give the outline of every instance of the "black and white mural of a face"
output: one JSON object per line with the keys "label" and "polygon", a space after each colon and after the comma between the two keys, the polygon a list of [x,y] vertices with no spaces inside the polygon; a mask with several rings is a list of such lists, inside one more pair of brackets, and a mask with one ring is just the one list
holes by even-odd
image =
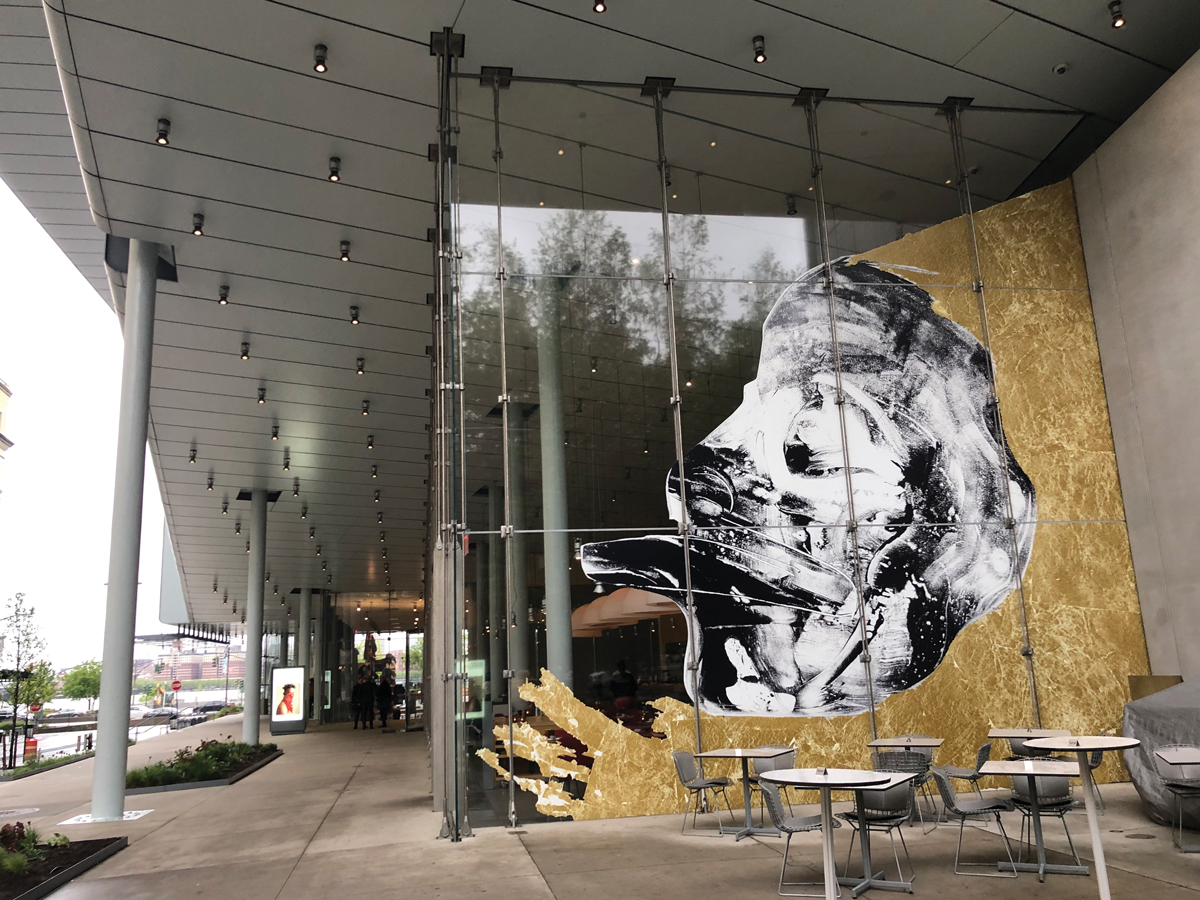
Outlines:
{"label": "black and white mural of a face", "polygon": [[[695,624],[689,637],[688,662],[698,666],[694,701],[710,713],[814,716],[859,713],[872,702],[861,660],[863,624],[855,581],[855,557],[831,337],[829,292],[818,267],[783,292],[765,322],[757,378],[745,387],[742,405],[685,458]],[[933,312],[931,296],[905,279],[866,263],[833,265],[835,310],[844,397],[844,424],[875,702],[920,683],[942,662],[952,640],[966,625],[997,608],[1017,583],[1030,557],[1036,515],[1033,485],[1000,439],[989,386],[987,352],[968,330]],[[654,591],[687,606],[682,538],[656,535],[584,545],[583,567],[593,581]],[[681,518],[678,471],[671,470],[666,498],[676,522]],[[1007,491],[1016,525],[1009,529]]]}

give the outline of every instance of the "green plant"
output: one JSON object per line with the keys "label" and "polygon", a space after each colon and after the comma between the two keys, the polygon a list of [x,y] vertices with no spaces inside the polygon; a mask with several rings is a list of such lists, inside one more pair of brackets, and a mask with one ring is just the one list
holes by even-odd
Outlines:
{"label": "green plant", "polygon": [[9,851],[0,849],[0,872],[10,876],[17,877],[24,875],[28,868],[29,861],[25,855],[19,852]]}
{"label": "green plant", "polygon": [[70,845],[70,839],[59,833],[55,832],[51,838],[45,842],[46,846],[53,847],[64,847]]}
{"label": "green plant", "polygon": [[126,784],[127,788],[147,787],[223,779],[246,767],[250,763],[277,750],[274,744],[251,745],[238,742],[209,740],[203,742],[195,749],[185,747],[177,751],[170,761],[153,763],[127,772]]}
{"label": "green plant", "polygon": [[100,690],[101,672],[101,663],[95,659],[91,659],[70,670],[66,675],[63,682],[63,691],[66,697],[77,700],[87,700],[89,710],[91,710],[94,700],[98,698]]}

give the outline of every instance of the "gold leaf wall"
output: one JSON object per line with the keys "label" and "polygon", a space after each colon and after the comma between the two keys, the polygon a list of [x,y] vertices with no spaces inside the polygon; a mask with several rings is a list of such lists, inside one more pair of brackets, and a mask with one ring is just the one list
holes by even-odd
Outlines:
{"label": "gold leaf wall", "polygon": [[[1128,701],[1127,676],[1149,672],[1071,183],[1066,181],[978,212],[974,218],[982,266],[986,315],[1004,424],[1014,454],[1036,487],[1039,522],[1024,583],[1043,725],[1087,734],[1119,729],[1124,703]],[[876,714],[880,735],[923,733],[945,738],[937,763],[968,765],[991,727],[1031,725],[1031,704],[1015,593],[995,612],[972,624],[956,638],[943,662],[926,681],[881,703]],[[583,819],[679,812],[685,802],[669,756],[672,749],[694,750],[694,713],[690,706],[665,698],[652,704],[662,712],[655,726],[667,739],[643,738],[583,704],[545,670],[540,685],[526,684],[520,694],[588,746],[595,760],[582,801],[545,796],[541,811]],[[701,726],[704,748],[790,744],[796,748],[798,765],[869,766],[867,715],[832,718],[717,717],[704,714]],[[965,220],[955,219],[926,229],[856,258],[907,267],[896,273],[923,285],[935,299],[935,310],[983,337],[981,318],[974,290]],[[1102,782],[1125,778],[1117,754],[1109,754],[1098,776]],[[707,765],[708,774],[741,775],[736,763]],[[736,808],[742,792],[729,792]]]}

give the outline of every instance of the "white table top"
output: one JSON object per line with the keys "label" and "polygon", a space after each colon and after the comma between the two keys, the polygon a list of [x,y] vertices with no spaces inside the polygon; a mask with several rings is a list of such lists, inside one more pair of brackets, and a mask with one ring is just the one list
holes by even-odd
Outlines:
{"label": "white table top", "polygon": [[1182,748],[1178,749],[1170,749],[1154,750],[1155,754],[1165,762],[1171,765],[1200,765],[1200,748]]}
{"label": "white table top", "polygon": [[1074,752],[1100,750],[1110,751],[1128,749],[1139,745],[1140,741],[1135,738],[1119,736],[1071,736],[1069,737],[1056,737],[1038,738],[1026,742],[1026,747],[1035,749],[1059,752]]}
{"label": "white table top", "polygon": [[777,748],[761,748],[729,748],[717,749],[694,754],[698,758],[726,758],[749,759],[766,759],[778,757],[793,751],[791,747]]}
{"label": "white table top", "polygon": [[990,775],[1029,776],[1062,776],[1077,777],[1079,773],[1078,761],[1072,760],[1030,759],[1028,760],[988,760],[980,769],[981,774]]}
{"label": "white table top", "polygon": [[869,742],[868,746],[874,748],[939,748],[944,743],[944,739],[931,737],[917,736],[908,736],[904,737],[880,738]]}
{"label": "white table top", "polygon": [[1023,728],[992,728],[987,735],[992,739],[1025,738],[1058,737],[1070,736],[1070,731],[1063,729]]}
{"label": "white table top", "polygon": [[758,779],[780,784],[811,789],[827,788],[843,790],[861,788],[873,788],[891,784],[894,776],[901,773],[890,773],[867,770],[827,768],[807,768],[775,770],[759,774]]}

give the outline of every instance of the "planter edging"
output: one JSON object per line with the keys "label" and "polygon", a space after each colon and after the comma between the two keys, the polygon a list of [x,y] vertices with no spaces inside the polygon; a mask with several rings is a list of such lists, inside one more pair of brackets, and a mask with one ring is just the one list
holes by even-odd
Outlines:
{"label": "planter edging", "polygon": [[121,836],[106,847],[102,848],[95,853],[58,873],[40,884],[17,896],[14,900],[39,900],[70,881],[114,855],[129,845],[127,836]]}
{"label": "planter edging", "polygon": [[94,750],[76,758],[40,767],[34,771],[10,775],[0,776],[0,783],[9,782],[35,776],[39,774],[92,758],[94,755]]}
{"label": "planter edging", "polygon": [[231,785],[253,773],[284,754],[282,750],[277,750],[268,756],[249,767],[225,779],[217,779],[198,782],[188,782],[166,785],[135,788],[127,788],[125,792],[126,796],[183,790],[225,786]]}

